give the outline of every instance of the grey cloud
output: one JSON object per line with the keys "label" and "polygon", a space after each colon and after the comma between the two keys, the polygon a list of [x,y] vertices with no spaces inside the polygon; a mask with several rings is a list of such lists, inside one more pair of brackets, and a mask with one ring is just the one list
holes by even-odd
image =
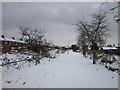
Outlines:
{"label": "grey cloud", "polygon": [[[76,42],[76,38],[77,34],[76,35],[76,30],[75,26],[71,25],[77,23],[79,19],[85,18],[86,19],[90,19],[90,15],[93,13],[98,11],[100,3],[96,2],[97,3],[91,2],[82,2],[76,3],[78,2],[72,3],[65,3],[59,2],[61,3],[49,2],[46,3],[42,2],[18,2],[3,2],[2,7],[2,15],[3,15],[2,19],[3,33],[7,35],[6,36],[10,37],[14,35],[15,37],[19,36],[18,33],[19,31],[17,25],[22,25],[35,28],[40,28],[46,31],[46,37],[50,40],[59,45],[67,45],[69,39],[70,41],[71,39],[71,44]],[[112,5],[114,4],[109,4]],[[13,33],[8,33],[11,32]]]}
{"label": "grey cloud", "polygon": [[[84,3],[3,3],[3,30],[6,26],[4,28],[4,23],[6,24],[7,22],[7,25],[11,26],[11,24],[22,24],[20,23],[25,24],[32,24],[41,23],[45,21],[54,22],[72,23],[73,21],[76,22],[75,20],[76,20],[81,17],[80,16],[84,16],[85,14],[83,15],[83,11],[87,12],[86,13],[86,14],[91,12],[92,8],[91,10],[87,9],[90,7],[89,2],[88,4]],[[77,19],[75,18],[76,16],[77,18]]]}

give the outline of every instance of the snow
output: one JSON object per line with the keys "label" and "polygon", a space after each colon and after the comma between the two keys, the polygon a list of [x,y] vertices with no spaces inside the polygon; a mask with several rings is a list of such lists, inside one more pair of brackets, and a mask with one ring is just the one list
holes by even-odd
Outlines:
{"label": "snow", "polygon": [[[2,67],[0,66],[0,90],[2,89]],[[2,58],[2,55],[0,55],[0,58]],[[0,59],[0,61],[0,65],[2,62]]]}
{"label": "snow", "polygon": [[92,60],[88,58],[84,58],[82,55],[82,54],[70,51],[68,53],[68,51],[64,53],[59,55],[57,58],[49,60],[46,58],[45,58],[41,60],[41,64],[36,65],[32,63],[31,62],[30,66],[27,64],[19,70],[17,69],[11,68],[8,70],[6,71],[3,67],[3,78],[2,82],[3,84],[3,88],[118,88],[118,74],[115,72],[110,71],[106,69],[106,68],[99,64],[94,65],[92,64]]}
{"label": "snow", "polygon": [[117,50],[117,48],[115,47],[101,47],[105,50]]}
{"label": "snow", "polygon": [[2,86],[2,68],[0,66],[0,90],[1,90]]}
{"label": "snow", "polygon": [[5,38],[1,38],[1,41],[6,41],[15,42],[22,43],[26,43],[24,41],[16,40]]}

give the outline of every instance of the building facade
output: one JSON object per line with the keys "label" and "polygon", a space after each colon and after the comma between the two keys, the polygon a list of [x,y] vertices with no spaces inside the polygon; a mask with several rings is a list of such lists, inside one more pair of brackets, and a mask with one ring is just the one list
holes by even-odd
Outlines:
{"label": "building facade", "polygon": [[24,41],[11,39],[5,38],[1,38],[0,43],[0,51],[3,53],[8,53],[12,48],[13,47],[21,47],[25,45],[25,42]]}

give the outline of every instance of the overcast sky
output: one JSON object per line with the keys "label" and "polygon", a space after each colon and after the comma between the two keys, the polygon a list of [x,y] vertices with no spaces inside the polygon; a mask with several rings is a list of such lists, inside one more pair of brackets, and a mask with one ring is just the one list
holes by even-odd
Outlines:
{"label": "overcast sky", "polygon": [[[77,39],[77,35],[78,35],[76,31],[77,28],[73,24],[79,23],[77,22],[81,19],[91,20],[90,19],[92,14],[98,11],[99,9],[100,3],[96,2],[74,2],[65,2],[59,2],[57,3],[53,2],[49,3],[39,2],[22,2],[3,2],[2,5],[2,27],[3,33],[6,37],[10,38],[14,36],[16,39],[20,38],[19,29],[18,30],[18,25],[21,25],[26,26],[32,28],[40,28],[46,32],[46,38],[50,41],[51,41],[56,45],[60,45],[65,46],[63,45],[68,45],[68,41],[70,44],[75,44]],[[111,43],[111,44],[115,43],[115,45],[118,41],[118,34],[117,23],[115,23],[113,19],[113,15],[109,15],[109,23],[111,31],[110,33],[111,35],[108,40],[108,44]],[[110,7],[115,5],[112,2],[111,4],[108,4],[102,8],[105,10],[106,10]]]}

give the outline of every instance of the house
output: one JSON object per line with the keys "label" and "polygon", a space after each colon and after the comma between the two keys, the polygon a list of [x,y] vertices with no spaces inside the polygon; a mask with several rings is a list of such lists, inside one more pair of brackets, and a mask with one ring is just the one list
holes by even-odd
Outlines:
{"label": "house", "polygon": [[103,51],[107,54],[115,54],[120,55],[120,46],[115,46],[111,47],[102,47],[101,50]]}
{"label": "house", "polygon": [[120,52],[120,45],[119,45],[117,46],[116,47]]}
{"label": "house", "polygon": [[115,46],[113,47],[102,47],[102,50],[118,50]]}
{"label": "house", "polygon": [[0,50],[2,53],[6,53],[10,51],[12,48],[13,47],[21,47],[25,45],[25,42],[20,40],[15,40],[14,38],[10,39],[3,37],[1,37],[0,42]]}

